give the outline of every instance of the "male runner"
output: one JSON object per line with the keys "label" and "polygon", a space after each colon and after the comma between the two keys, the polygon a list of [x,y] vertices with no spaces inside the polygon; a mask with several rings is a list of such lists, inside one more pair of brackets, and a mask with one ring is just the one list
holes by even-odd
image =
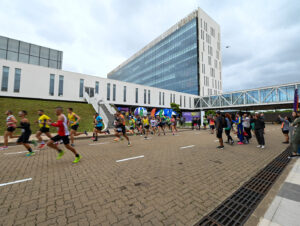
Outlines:
{"label": "male runner", "polygon": [[147,116],[144,116],[143,121],[143,126],[145,130],[145,135],[144,139],[148,139],[150,125],[149,124],[149,120]]}
{"label": "male runner", "polygon": [[39,123],[39,126],[40,128],[38,132],[37,130],[36,137],[40,143],[39,147],[37,148],[41,149],[45,146],[45,142],[42,139],[41,135],[44,133],[47,137],[51,139],[52,137],[51,133],[50,132],[50,126],[48,124],[51,120],[49,116],[45,115],[43,110],[39,110],[38,113],[39,117],[40,116],[37,122]]}
{"label": "male runner", "polygon": [[70,134],[71,146],[74,147],[74,136],[82,135],[83,134],[88,135],[86,131],[77,133],[77,130],[79,126],[80,117],[75,113],[73,112],[73,108],[68,108],[68,124],[71,128]]}
{"label": "male runner", "polygon": [[[121,132],[124,137],[125,137],[128,142],[128,146],[131,146],[131,144],[129,140],[129,137],[126,135],[125,120],[124,116],[119,112],[121,111],[117,111],[116,116],[116,129],[115,136],[120,139],[120,134]],[[117,141],[116,139],[115,141]]]}
{"label": "male runner", "polygon": [[57,107],[55,111],[55,112],[58,117],[58,118],[57,122],[53,123],[51,123],[49,122],[48,124],[55,127],[58,127],[58,135],[57,135],[53,137],[47,142],[47,146],[48,146],[58,151],[58,154],[57,159],[61,159],[64,154],[64,151],[59,148],[54,143],[61,140],[63,141],[65,147],[69,150],[73,152],[75,156],[75,161],[74,159],[73,163],[77,163],[80,161],[81,157],[73,147],[69,144],[70,142],[69,138],[68,124],[66,116],[63,113],[63,108],[61,107]]}
{"label": "male runner", "polygon": [[32,132],[31,132],[29,120],[26,118],[25,118],[27,114],[27,111],[23,110],[18,113],[19,117],[21,117],[20,126],[18,126],[16,127],[22,129],[22,133],[19,137],[17,141],[17,144],[20,145],[24,145],[24,146],[28,151],[28,153],[26,155],[27,157],[35,155],[35,152],[34,152],[29,144],[32,143],[35,145],[33,146],[37,146],[37,142],[35,141],[29,141],[30,136]]}
{"label": "male runner", "polygon": [[13,136],[13,132],[15,131],[16,127],[17,120],[16,119],[12,114],[12,112],[11,110],[7,110],[5,114],[7,115],[6,122],[7,129],[6,130],[4,134],[4,146],[0,147],[0,150],[4,150],[8,148],[8,138],[15,138],[18,136]]}
{"label": "male runner", "polygon": [[107,131],[103,132],[102,131],[102,130],[104,126],[102,117],[97,113],[95,113],[94,125],[95,125],[93,132],[93,137],[94,137],[93,141],[98,141],[98,133],[100,133],[109,134],[109,130],[107,128]]}

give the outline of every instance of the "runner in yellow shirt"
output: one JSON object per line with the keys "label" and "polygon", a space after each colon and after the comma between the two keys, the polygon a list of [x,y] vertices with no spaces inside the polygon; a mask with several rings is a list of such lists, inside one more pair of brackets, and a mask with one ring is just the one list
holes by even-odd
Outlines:
{"label": "runner in yellow shirt", "polygon": [[79,135],[84,134],[88,135],[86,131],[82,132],[77,132],[77,130],[79,126],[80,117],[75,113],[73,112],[73,108],[68,108],[68,124],[70,127],[71,128],[70,133],[70,138],[72,148],[74,145],[74,136],[78,136]]}
{"label": "runner in yellow shirt", "polygon": [[147,116],[144,116],[144,118],[142,120],[145,131],[145,137],[143,138],[148,139],[150,125],[149,124],[149,120]]}
{"label": "runner in yellow shirt", "polygon": [[39,147],[37,148],[41,149],[45,146],[45,142],[43,140],[41,136],[43,133],[49,138],[51,139],[52,137],[50,131],[50,126],[48,124],[51,120],[49,116],[45,115],[43,110],[39,110],[38,113],[39,117],[37,123],[38,123],[40,128],[38,132],[37,130],[36,137],[40,143]]}

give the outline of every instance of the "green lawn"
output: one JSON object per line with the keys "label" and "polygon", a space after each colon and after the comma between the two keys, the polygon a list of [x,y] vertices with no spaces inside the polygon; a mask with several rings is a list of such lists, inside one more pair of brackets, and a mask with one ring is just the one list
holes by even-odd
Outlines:
{"label": "green lawn", "polygon": [[[68,102],[58,101],[36,100],[16,98],[12,98],[0,97],[0,134],[2,137],[6,128],[6,121],[5,123],[6,118],[5,111],[8,110],[12,110],[15,117],[19,121],[18,111],[25,110],[29,113],[27,117],[30,121],[33,134],[38,130],[38,124],[34,122],[38,119],[37,111],[40,109],[44,110],[45,114],[49,116],[53,120],[51,121],[56,121],[57,117],[54,111],[56,106],[60,106],[64,108],[64,113],[67,114],[67,108],[72,107],[75,113],[81,117],[80,125],[78,131],[85,131],[83,130],[91,131],[93,128],[93,118],[94,110],[91,104],[84,103]],[[58,130],[52,127],[50,132],[55,132]],[[21,130],[17,129],[17,134],[19,134]]]}

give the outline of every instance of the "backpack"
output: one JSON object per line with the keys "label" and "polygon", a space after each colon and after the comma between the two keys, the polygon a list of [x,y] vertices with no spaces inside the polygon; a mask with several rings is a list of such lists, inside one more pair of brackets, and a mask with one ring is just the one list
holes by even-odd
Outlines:
{"label": "backpack", "polygon": [[227,128],[227,123],[224,116],[221,116],[221,124],[222,128]]}

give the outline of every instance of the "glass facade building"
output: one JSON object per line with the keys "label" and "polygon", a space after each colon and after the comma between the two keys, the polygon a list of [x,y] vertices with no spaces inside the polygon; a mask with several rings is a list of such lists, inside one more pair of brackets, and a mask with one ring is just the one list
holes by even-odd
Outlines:
{"label": "glass facade building", "polygon": [[199,95],[198,54],[198,39],[197,16],[167,36],[122,67],[112,72],[108,76],[108,78],[144,85],[145,85],[192,94]]}
{"label": "glass facade building", "polygon": [[0,37],[0,58],[13,61],[36,65],[52,68],[58,69],[62,69],[63,52],[56,50],[36,45],[1,36]]}

